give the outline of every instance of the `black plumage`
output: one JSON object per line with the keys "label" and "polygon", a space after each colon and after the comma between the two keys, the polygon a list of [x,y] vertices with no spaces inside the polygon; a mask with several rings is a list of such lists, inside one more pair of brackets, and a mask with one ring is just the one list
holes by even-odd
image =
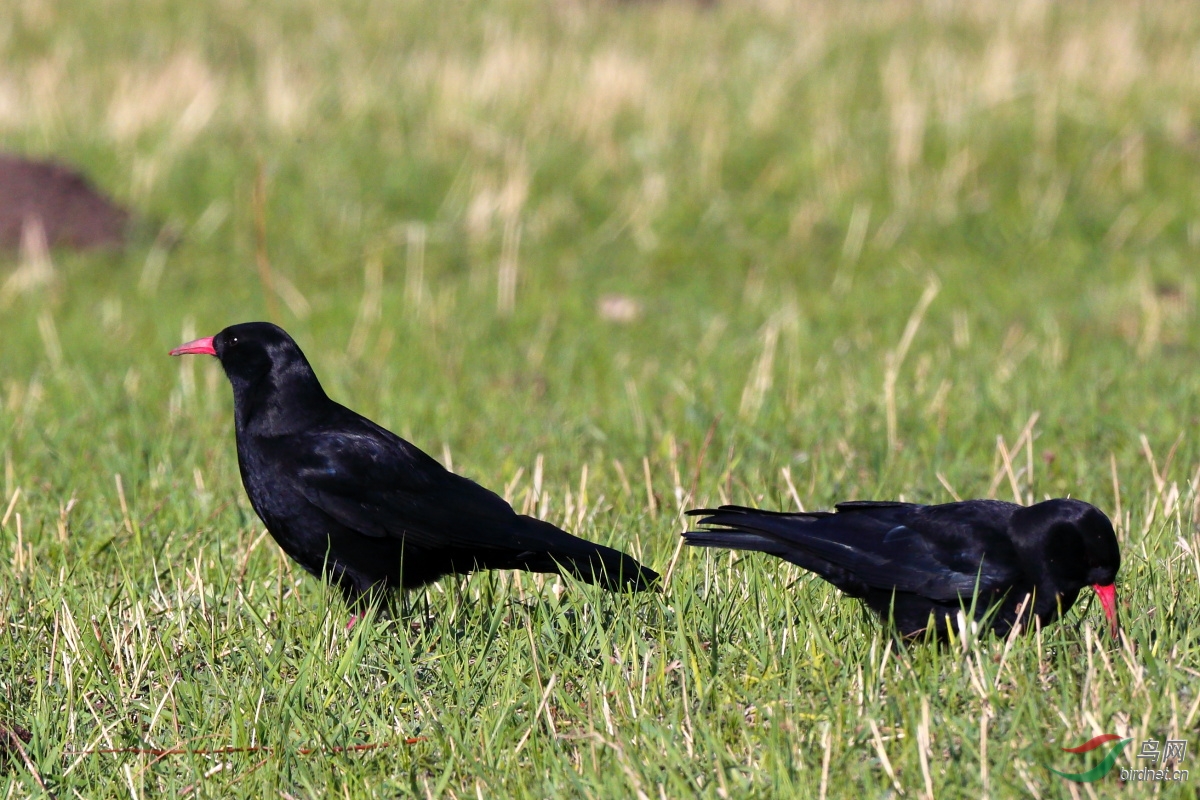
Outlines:
{"label": "black plumage", "polygon": [[976,595],[974,617],[988,622],[997,633],[1006,634],[1018,620],[1018,606],[1032,595],[1020,621],[1029,629],[1030,613],[1046,625],[1073,606],[1082,587],[1095,587],[1115,635],[1118,628],[1114,581],[1121,562],[1118,545],[1110,520],[1094,506],[1074,499],[1053,499],[1027,507],[994,500],[974,500],[938,505],[866,501],[838,503],[835,512],[773,512],[735,506],[690,511],[706,529],[684,533],[687,544],[764,552],[783,558],[821,576],[847,595],[859,598],[907,637],[923,633],[932,621],[941,636],[961,609],[969,610]]}
{"label": "black plumage", "polygon": [[394,589],[420,587],[446,575],[484,569],[516,569],[548,573],[564,573],[611,590],[646,590],[657,580],[657,574],[619,551],[575,537],[542,520],[516,513],[501,497],[470,480],[453,473],[409,442],[327,397],[303,353],[286,332],[270,323],[243,323],[171,350],[171,354],[203,353],[217,356],[233,388],[236,443],[242,481],[253,507],[281,548],[307,571],[335,583],[352,607]]}

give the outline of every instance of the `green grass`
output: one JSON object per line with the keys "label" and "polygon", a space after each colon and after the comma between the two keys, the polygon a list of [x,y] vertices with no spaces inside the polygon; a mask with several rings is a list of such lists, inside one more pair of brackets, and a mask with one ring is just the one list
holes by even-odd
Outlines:
{"label": "green grass", "polygon": [[[1200,714],[1200,574],[1196,263],[1200,250],[1195,67],[1200,21],[1189,3],[726,3],[704,10],[683,2],[98,2],[76,5],[20,0],[0,30],[0,147],[72,161],[143,216],[136,243],[120,255],[52,253],[53,271],[11,255],[0,267],[35,279],[0,296],[0,444],[4,457],[0,567],[0,722],[32,732],[24,753],[0,754],[4,797],[480,797],[885,797],[1107,797],[1123,792],[1116,775],[1079,787],[1051,774],[1096,762],[1059,751],[1103,732],[1135,737],[1118,764],[1134,768],[1141,739],[1187,738],[1193,767]],[[671,577],[660,596],[615,597],[553,576],[483,574],[434,586],[395,620],[368,620],[347,633],[341,600],[287,562],[249,509],[236,472],[228,386],[211,360],[166,358],[168,347],[239,321],[272,316],[296,336],[330,393],[557,525],[633,553]],[[807,509],[851,498],[1082,497],[1112,515],[1124,550],[1119,592],[1126,638],[1110,644],[1098,606],[1083,601],[1062,624],[1012,643],[984,637],[945,648],[899,645],[854,602],[773,558],[677,549],[683,508],[725,502],[794,508],[790,483]],[[253,747],[272,751],[188,755],[75,754],[95,748]],[[182,237],[169,251],[154,243],[165,225]],[[1161,795],[1193,796],[1198,778]]]}

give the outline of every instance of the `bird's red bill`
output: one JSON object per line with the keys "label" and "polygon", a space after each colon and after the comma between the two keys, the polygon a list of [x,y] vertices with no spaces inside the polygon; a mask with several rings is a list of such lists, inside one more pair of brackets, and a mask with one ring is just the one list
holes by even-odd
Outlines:
{"label": "bird's red bill", "polygon": [[216,356],[216,352],[213,343],[213,337],[204,337],[181,345],[171,350],[168,355],[177,356],[187,354],[203,354]]}
{"label": "bird's red bill", "polygon": [[1115,584],[1103,585],[1096,584],[1093,587],[1099,597],[1101,604],[1110,624],[1112,634],[1115,638],[1119,632],[1119,626],[1116,595]]}

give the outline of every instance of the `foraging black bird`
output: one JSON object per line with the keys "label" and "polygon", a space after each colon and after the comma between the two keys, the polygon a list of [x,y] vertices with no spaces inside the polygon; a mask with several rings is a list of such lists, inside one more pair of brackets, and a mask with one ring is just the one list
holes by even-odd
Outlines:
{"label": "foraging black bird", "polygon": [[544,521],[517,513],[501,497],[468,479],[451,472],[415,446],[360,415],[328,398],[300,348],[284,330],[270,323],[254,322],[230,326],[216,335],[189,342],[170,351],[170,355],[205,354],[217,356],[233,388],[236,443],[242,481],[254,509],[282,550],[309,572],[334,582],[352,608],[397,588],[416,588],[450,574],[486,569],[516,569],[548,573],[567,573],[610,590],[646,590],[659,575],[621,552],[573,536]]}
{"label": "foraging black bird", "polygon": [[780,557],[821,576],[849,596],[859,598],[908,638],[924,633],[932,614],[938,636],[943,636],[961,608],[969,609],[978,586],[974,616],[1003,636],[1018,622],[1018,606],[1032,593],[1032,603],[1022,612],[1021,622],[1028,630],[1031,612],[1045,626],[1072,607],[1081,589],[1091,584],[1099,597],[1114,636],[1119,632],[1114,581],[1121,562],[1118,543],[1110,520],[1096,507],[1074,499],[1052,499],[1028,507],[995,500],[972,500],[939,505],[862,501],[838,503],[835,512],[773,512],[734,506],[689,511],[707,529],[683,533],[688,544],[765,552]]}

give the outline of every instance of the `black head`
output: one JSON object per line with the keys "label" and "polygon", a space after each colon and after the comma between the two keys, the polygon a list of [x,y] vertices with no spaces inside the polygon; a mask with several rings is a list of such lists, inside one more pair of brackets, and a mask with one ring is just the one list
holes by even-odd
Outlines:
{"label": "black head", "polygon": [[1021,555],[1027,569],[1041,589],[1073,597],[1085,586],[1092,586],[1098,594],[1115,636],[1118,629],[1115,582],[1120,565],[1120,552],[1114,529],[1108,517],[1095,506],[1075,499],[1053,499],[1021,509],[1012,516],[1010,534]]}
{"label": "black head", "polygon": [[250,322],[230,326],[215,335],[184,344],[170,351],[171,355],[196,354],[214,355],[218,358],[233,388],[238,428],[256,424],[277,429],[299,416],[304,416],[327,403],[327,398],[306,358],[294,341],[282,328],[268,322]]}

